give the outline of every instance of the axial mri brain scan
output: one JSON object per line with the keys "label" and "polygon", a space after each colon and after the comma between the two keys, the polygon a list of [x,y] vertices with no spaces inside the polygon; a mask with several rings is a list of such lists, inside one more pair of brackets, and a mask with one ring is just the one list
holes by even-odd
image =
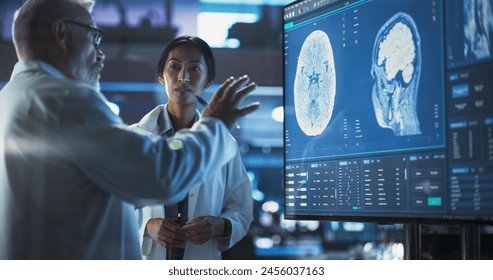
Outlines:
{"label": "axial mri brain scan", "polygon": [[334,61],[331,43],[329,38],[326,33],[320,30],[315,30],[305,40],[300,52],[294,83],[294,97],[296,117],[298,123],[302,131],[309,136],[313,136],[321,134],[327,126],[330,121],[333,111],[336,88]]}

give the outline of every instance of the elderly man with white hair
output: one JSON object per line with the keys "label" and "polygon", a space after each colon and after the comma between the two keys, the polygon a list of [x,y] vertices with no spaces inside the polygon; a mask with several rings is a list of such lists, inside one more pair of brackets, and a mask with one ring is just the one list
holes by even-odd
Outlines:
{"label": "elderly man with white hair", "polygon": [[197,123],[192,128],[183,130],[168,139],[131,131],[123,121],[111,111],[98,88],[98,81],[105,57],[100,48],[103,31],[96,26],[90,13],[91,2],[70,0],[28,0],[19,10],[14,21],[13,33],[14,43],[19,61],[15,66],[10,80],[0,92],[0,202],[0,259],[141,259],[137,222],[134,213],[135,206],[176,203],[186,195],[190,188],[206,179],[205,175],[216,172],[237,153],[235,144],[228,130],[239,118],[257,109],[256,103],[240,107],[241,100],[256,87],[254,83],[248,83],[248,78],[229,79],[219,88]]}

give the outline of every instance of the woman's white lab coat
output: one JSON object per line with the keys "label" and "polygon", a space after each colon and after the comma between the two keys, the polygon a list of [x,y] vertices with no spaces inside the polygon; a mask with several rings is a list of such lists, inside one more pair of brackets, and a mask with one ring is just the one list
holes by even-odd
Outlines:
{"label": "woman's white lab coat", "polygon": [[[253,202],[251,194],[251,182],[244,167],[239,150],[238,150],[235,157],[222,168],[218,173],[210,175],[205,184],[197,185],[190,190],[188,196],[188,219],[191,220],[199,216],[209,215],[229,219],[232,226],[231,236],[227,238],[214,238],[200,245],[192,244],[188,242],[185,248],[184,259],[221,259],[221,252],[230,248],[245,236],[253,219]],[[157,205],[137,209],[137,214],[141,225],[140,232],[142,243],[142,254],[144,259],[166,259],[166,248],[162,246],[151,238],[144,236],[146,223],[152,218],[164,218],[164,205]],[[135,127],[156,133],[156,128],[149,127],[157,124],[157,119],[161,113],[167,114],[166,105],[160,105],[144,117]],[[165,122],[170,121],[165,116]]]}

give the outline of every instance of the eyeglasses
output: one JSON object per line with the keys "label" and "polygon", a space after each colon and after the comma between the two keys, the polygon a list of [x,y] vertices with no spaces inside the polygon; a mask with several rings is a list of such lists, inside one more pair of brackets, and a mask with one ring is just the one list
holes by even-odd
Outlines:
{"label": "eyeglasses", "polygon": [[103,30],[93,26],[89,25],[73,20],[69,19],[65,19],[64,22],[66,22],[74,24],[88,29],[95,32],[94,36],[93,37],[93,42],[96,49],[97,50],[100,48],[103,35],[104,35],[104,31]]}

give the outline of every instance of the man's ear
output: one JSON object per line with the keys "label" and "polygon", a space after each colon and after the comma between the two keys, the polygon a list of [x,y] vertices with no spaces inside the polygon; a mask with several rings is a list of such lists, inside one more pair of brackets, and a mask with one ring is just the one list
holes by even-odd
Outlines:
{"label": "man's ear", "polygon": [[158,76],[158,82],[159,80],[160,84],[165,85],[165,82],[163,77],[162,76]]}
{"label": "man's ear", "polygon": [[213,80],[208,81],[205,85],[204,88],[207,88],[211,86],[213,82]]}
{"label": "man's ear", "polygon": [[67,39],[68,41],[67,35],[67,31],[66,26],[64,22],[60,20],[57,21],[52,24],[52,34],[57,45],[62,49],[66,51],[67,47]]}

